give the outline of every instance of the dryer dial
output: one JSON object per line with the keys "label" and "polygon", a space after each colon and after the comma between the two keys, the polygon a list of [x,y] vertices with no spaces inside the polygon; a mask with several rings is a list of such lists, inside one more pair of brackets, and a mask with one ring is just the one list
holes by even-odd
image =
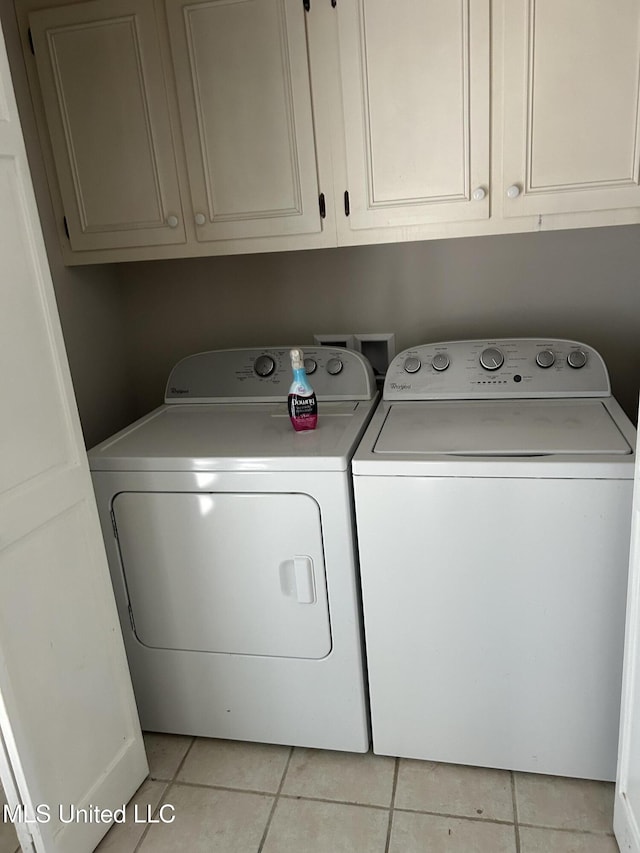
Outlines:
{"label": "dryer dial", "polygon": [[448,354],[444,352],[440,352],[435,355],[432,360],[432,365],[433,369],[440,372],[445,370],[449,367],[450,363],[450,359]]}
{"label": "dryer dial", "polygon": [[403,365],[404,371],[411,374],[416,373],[420,370],[421,366],[421,362],[420,358],[411,356],[406,358]]}
{"label": "dryer dial", "polygon": [[538,366],[545,369],[551,367],[555,362],[555,354],[550,350],[543,350],[538,352],[536,356],[536,362]]}
{"label": "dryer dial", "polygon": [[496,347],[488,347],[482,351],[479,358],[481,366],[485,369],[491,371],[499,369],[504,364],[504,356],[502,351]]}
{"label": "dryer dial", "polygon": [[275,361],[270,355],[261,355],[254,361],[254,370],[257,375],[261,377],[268,377],[275,371]]}
{"label": "dryer dial", "polygon": [[569,366],[575,369],[579,369],[585,366],[587,361],[587,357],[586,353],[582,350],[572,350],[567,357],[567,362]]}

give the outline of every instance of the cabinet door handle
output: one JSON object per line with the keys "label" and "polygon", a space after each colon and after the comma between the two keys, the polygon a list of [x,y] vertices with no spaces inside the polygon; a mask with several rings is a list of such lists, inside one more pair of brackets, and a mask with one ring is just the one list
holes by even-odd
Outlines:
{"label": "cabinet door handle", "polygon": [[486,195],[486,190],[482,186],[475,189],[472,194],[472,199],[475,201],[481,201],[485,199]]}
{"label": "cabinet door handle", "polygon": [[521,191],[520,187],[516,184],[509,186],[507,190],[506,189],[506,194],[509,199],[515,199],[520,195]]}
{"label": "cabinet door handle", "polygon": [[199,212],[195,214],[195,221],[196,225],[200,226],[204,225],[206,221],[206,216],[202,213]]}
{"label": "cabinet door handle", "polygon": [[166,224],[171,228],[177,228],[179,223],[179,221],[178,217],[172,214],[168,216],[166,220]]}

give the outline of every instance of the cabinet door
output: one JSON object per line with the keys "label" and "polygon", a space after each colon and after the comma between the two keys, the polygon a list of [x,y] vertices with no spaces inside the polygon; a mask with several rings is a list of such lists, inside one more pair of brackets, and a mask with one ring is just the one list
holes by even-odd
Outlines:
{"label": "cabinet door", "polygon": [[94,0],[88,3],[77,4],[31,13],[29,20],[44,104],[72,249],[83,250],[181,243],[185,240],[173,147],[159,49],[153,0]]}
{"label": "cabinet door", "polygon": [[504,216],[515,216],[609,209],[640,205],[638,115],[640,52],[640,4],[635,0],[619,0],[613,9],[610,0],[508,0],[504,3],[503,56],[503,132],[504,160],[501,191],[504,195]]}
{"label": "cabinet door", "polygon": [[202,241],[308,233],[321,231],[304,9],[301,0],[207,0],[203,2],[167,0],[167,11],[197,236]]}
{"label": "cabinet door", "polygon": [[350,228],[357,229],[385,226],[425,224],[468,219],[480,219],[488,217],[489,141],[489,0],[398,0],[346,0],[337,5],[348,180]]}

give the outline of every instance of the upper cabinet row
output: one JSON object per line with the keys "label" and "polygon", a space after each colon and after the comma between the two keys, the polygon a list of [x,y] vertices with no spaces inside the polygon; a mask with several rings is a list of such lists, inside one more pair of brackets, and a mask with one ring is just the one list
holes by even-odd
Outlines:
{"label": "upper cabinet row", "polygon": [[640,151],[639,138],[640,0],[619,0],[612,15],[609,0],[354,0],[95,0],[52,5],[52,0],[17,0],[18,17],[65,258],[68,264],[289,249],[595,225],[640,222]]}

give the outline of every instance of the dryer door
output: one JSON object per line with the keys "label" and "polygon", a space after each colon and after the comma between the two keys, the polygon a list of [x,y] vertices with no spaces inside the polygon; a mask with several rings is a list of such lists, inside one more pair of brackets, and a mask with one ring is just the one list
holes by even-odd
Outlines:
{"label": "dryer door", "polygon": [[112,505],[135,634],[142,644],[154,648],[252,655],[318,659],[330,654],[331,642],[319,505],[305,494],[242,493],[139,493],[118,493]]}

